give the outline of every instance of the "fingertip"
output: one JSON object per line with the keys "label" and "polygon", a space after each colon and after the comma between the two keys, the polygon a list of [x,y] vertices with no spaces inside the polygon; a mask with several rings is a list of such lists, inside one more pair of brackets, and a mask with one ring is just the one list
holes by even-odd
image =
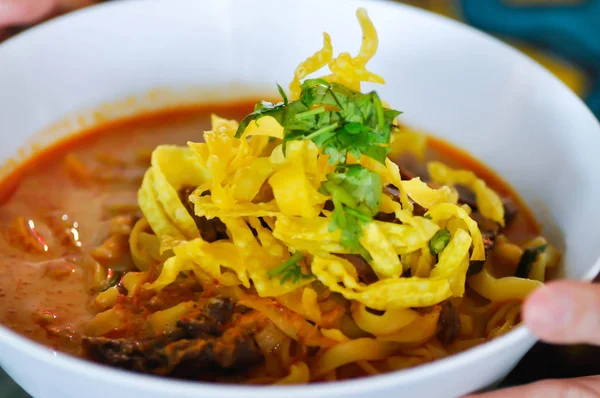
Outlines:
{"label": "fingertip", "polygon": [[524,322],[531,330],[535,334],[543,340],[552,340],[562,333],[572,322],[574,310],[570,292],[571,288],[564,282],[558,282],[545,285],[535,291],[526,299],[523,309],[523,318]]}
{"label": "fingertip", "polygon": [[19,25],[31,23],[37,21],[50,13],[52,9],[56,6],[58,0],[0,0],[0,26]]}
{"label": "fingertip", "polygon": [[532,293],[525,302],[522,313],[522,317],[524,322],[534,334],[542,340],[547,342],[565,344],[577,343],[600,344],[600,311],[600,285],[591,283],[570,281],[559,281],[549,283]]}

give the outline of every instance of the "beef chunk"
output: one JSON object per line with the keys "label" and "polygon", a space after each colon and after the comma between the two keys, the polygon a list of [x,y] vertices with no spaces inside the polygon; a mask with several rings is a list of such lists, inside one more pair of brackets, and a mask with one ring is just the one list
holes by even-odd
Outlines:
{"label": "beef chunk", "polygon": [[192,204],[189,200],[189,196],[196,189],[192,187],[185,187],[179,190],[179,197],[182,203],[193,218],[200,233],[203,239],[208,242],[214,242],[214,241],[228,238],[225,224],[221,222],[221,220],[217,218],[210,219],[210,220],[205,217],[200,217],[195,214],[193,202]]}
{"label": "beef chunk", "polygon": [[335,207],[334,206],[333,202],[331,200],[327,200],[324,204],[323,210],[333,211]]}
{"label": "beef chunk", "polygon": [[[386,192],[391,196],[391,197],[394,201],[398,202],[400,201],[399,194],[399,189],[395,186],[390,184],[385,187]],[[423,216],[427,211],[427,209],[416,203],[412,202],[414,207],[413,212],[414,216]]]}
{"label": "beef chunk", "polygon": [[184,321],[183,320],[177,321],[177,326],[184,335],[190,338],[201,338],[206,335],[218,337],[222,335],[222,329],[219,324],[212,320],[208,318],[204,317],[197,317],[195,318],[188,319]]}
{"label": "beef chunk", "polygon": [[486,257],[489,255],[495,243],[495,240],[497,236],[497,231],[489,230],[485,231],[482,231],[482,235],[485,253]]}
{"label": "beef chunk", "polygon": [[[470,215],[478,224],[480,230],[481,230],[486,258],[490,254],[493,247],[500,228],[499,225],[494,222],[484,218],[479,212],[475,211]],[[478,273],[482,270],[485,261],[481,261],[471,261],[466,275],[474,275]]]}
{"label": "beef chunk", "polygon": [[176,330],[168,335],[144,339],[126,338],[84,337],[83,341],[87,355],[93,360],[110,365],[140,372],[182,378],[202,380],[224,374],[238,373],[262,360],[263,356],[252,334],[236,325],[232,317],[235,309],[232,303],[227,299],[214,298],[209,300],[203,309],[194,317],[187,317],[178,321]]}
{"label": "beef chunk", "polygon": [[221,336],[225,324],[231,321],[234,311],[234,306],[230,299],[217,297],[213,297],[208,299],[200,314],[195,317],[187,317],[186,319],[178,321],[177,326],[189,337],[198,338],[204,335]]}
{"label": "beef chunk", "polygon": [[424,216],[427,211],[427,209],[418,204],[413,202],[413,215],[418,216]]}
{"label": "beef chunk", "polygon": [[505,221],[506,225],[510,224],[516,217],[518,213],[518,208],[516,204],[512,199],[508,198],[504,198],[503,201],[504,205],[505,217]]}
{"label": "beef chunk", "polygon": [[462,204],[466,204],[474,210],[477,209],[476,197],[473,191],[466,187],[462,185],[455,185],[455,189],[456,189],[459,195],[459,203]]}
{"label": "beef chunk", "polygon": [[390,195],[393,200],[398,202],[400,200],[399,197],[399,190],[396,186],[389,184],[384,187],[385,191]]}
{"label": "beef chunk", "polygon": [[103,337],[85,338],[84,345],[89,357],[96,361],[121,368],[147,373],[181,378],[202,379],[203,373],[229,373],[257,363],[262,360],[262,354],[253,337],[236,333],[229,333],[220,337],[206,336],[195,338],[184,338],[182,333],[176,333],[171,336],[143,340],[113,339]]}
{"label": "beef chunk", "polygon": [[428,181],[430,178],[428,171],[424,163],[420,161],[416,156],[411,153],[405,153],[398,157],[395,161],[399,167],[401,176],[403,180],[409,180],[413,178],[420,177],[424,181]]}
{"label": "beef chunk", "polygon": [[378,212],[374,217],[375,220],[385,222],[394,222],[396,219],[396,217],[394,213],[388,213]]}
{"label": "beef chunk", "polygon": [[416,177],[417,177],[416,173],[413,173],[409,168],[398,165],[399,167],[401,178],[404,180],[410,180]]}
{"label": "beef chunk", "polygon": [[[460,185],[454,186],[459,194],[459,204],[467,204],[473,211],[478,209],[475,195],[472,190],[464,186]],[[511,198],[505,197],[507,198],[502,198],[503,206],[504,204],[505,222],[506,225],[510,224],[515,218],[518,212],[517,206]]]}
{"label": "beef chunk", "polygon": [[339,257],[343,258],[347,260],[354,266],[361,281],[366,284],[370,284],[375,282],[379,279],[368,262],[360,255],[356,254],[335,254]]}
{"label": "beef chunk", "polygon": [[[477,274],[482,270],[486,260],[471,260],[467,272],[467,276],[471,276]],[[482,233],[482,234],[486,256],[486,259],[493,246],[495,240],[492,240],[492,236],[487,233]],[[495,239],[495,235],[493,238]]]}
{"label": "beef chunk", "polygon": [[458,312],[451,302],[448,301],[443,303],[438,322],[438,329],[437,336],[441,343],[445,345],[448,345],[454,342],[458,336],[461,328],[461,321]]}
{"label": "beef chunk", "polygon": [[234,306],[230,299],[224,298],[214,297],[209,299],[205,307],[203,312],[205,316],[219,324],[222,324],[230,320],[233,314],[234,310]]}

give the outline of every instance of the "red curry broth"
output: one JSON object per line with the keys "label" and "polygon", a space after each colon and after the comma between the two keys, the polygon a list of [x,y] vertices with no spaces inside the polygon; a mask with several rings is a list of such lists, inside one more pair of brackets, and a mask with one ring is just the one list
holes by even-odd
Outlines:
{"label": "red curry broth", "polygon": [[[111,227],[109,219],[113,214],[106,208],[122,204],[135,207],[136,195],[143,173],[148,166],[150,151],[159,144],[185,144],[188,140],[197,141],[210,124],[210,114],[214,113],[227,118],[240,119],[252,110],[253,103],[237,103],[166,111],[144,115],[98,127],[65,140],[33,157],[14,173],[6,178],[0,186],[0,263],[0,323],[21,334],[48,346],[78,355],[82,353],[77,337],[82,323],[90,319],[94,312],[91,306],[94,292],[90,287],[90,268],[78,256],[77,242],[81,242],[81,249],[85,252],[97,246],[108,236]],[[508,238],[517,242],[523,242],[536,236],[539,230],[530,213],[507,185],[485,166],[465,153],[438,139],[429,139],[427,158],[441,160],[451,166],[470,169],[483,178],[501,194],[512,197],[519,206],[518,217],[505,232]],[[82,181],[81,176],[73,176],[66,164],[73,161],[82,163],[86,170],[97,175],[92,181]],[[27,245],[15,238],[15,217],[21,217],[31,235]],[[122,258],[108,259],[113,268],[131,266],[128,254]]]}

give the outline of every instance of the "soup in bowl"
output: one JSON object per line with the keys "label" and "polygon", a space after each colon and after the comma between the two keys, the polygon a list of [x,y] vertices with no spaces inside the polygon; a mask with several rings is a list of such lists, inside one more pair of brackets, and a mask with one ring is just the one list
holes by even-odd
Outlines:
{"label": "soup in bowl", "polygon": [[[15,137],[32,133],[69,112],[91,105],[93,110],[64,120],[33,139],[35,153],[6,166],[0,211],[3,268],[0,277],[2,300],[2,366],[34,396],[111,394],[162,396],[295,394],[299,396],[390,394],[402,387],[410,395],[453,396],[484,387],[504,376],[535,340],[519,323],[522,299],[552,277],[591,278],[595,270],[594,233],[585,226],[594,223],[597,185],[590,142],[597,140],[598,123],[568,90],[533,64],[495,42],[428,14],[383,3],[368,3],[356,12],[363,38],[352,47],[347,22],[359,3],[331,4],[304,18],[330,31],[314,49],[302,40],[315,26],[268,44],[248,40],[245,30],[283,31],[284,10],[277,3],[265,2],[282,19],[245,13],[245,5],[225,2],[210,7],[183,1],[167,5],[157,2],[105,5],[43,26],[5,44],[0,57],[8,68],[0,83],[18,99],[4,103],[9,116],[3,123],[16,134],[5,137],[7,154],[24,143]],[[65,61],[79,51],[77,40],[63,44],[65,70],[49,63],[48,74],[16,67],[27,50],[35,58],[48,36],[85,25],[93,33],[111,16],[129,37],[113,48],[119,33],[101,39],[89,34],[102,57],[116,58],[118,67],[96,66],[96,79],[72,71]],[[146,16],[140,27],[172,26],[196,13],[209,22],[221,18],[219,38],[207,37],[210,27],[180,22],[171,33],[133,34],[126,20],[138,12]],[[36,118],[23,118],[36,78],[50,82],[36,101]],[[277,87],[278,94],[260,94],[246,87],[285,80],[291,83]],[[99,107],[98,102],[166,85],[172,87]],[[461,43],[451,55],[438,47],[446,33]],[[94,64],[94,55],[78,59],[77,70]],[[420,26],[411,50],[405,34]],[[44,102],[51,92],[61,100]],[[467,377],[484,363],[487,369]],[[558,100],[566,111],[554,112]],[[339,47],[358,51],[333,53]]]}

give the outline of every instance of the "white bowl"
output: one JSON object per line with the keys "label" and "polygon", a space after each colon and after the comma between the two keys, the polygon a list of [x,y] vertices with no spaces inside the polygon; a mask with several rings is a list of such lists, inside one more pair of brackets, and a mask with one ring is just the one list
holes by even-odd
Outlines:
{"label": "white bowl", "polygon": [[[5,161],[44,127],[76,112],[135,94],[143,99],[101,108],[107,117],[182,101],[198,101],[197,90],[183,90],[190,87],[210,90],[212,99],[218,87],[221,100],[249,94],[247,87],[273,88],[276,82],[287,84],[297,63],[321,47],[321,31],[331,32],[335,51],[357,51],[361,34],[354,15],[356,7],[365,5],[380,35],[380,49],[370,68],[385,77],[388,84],[377,89],[392,106],[405,112],[401,120],[425,129],[473,153],[511,183],[549,229],[545,232],[566,249],[565,274],[567,278],[590,280],[600,268],[600,213],[596,205],[600,202],[600,128],[595,118],[575,95],[541,67],[505,45],[461,24],[415,9],[386,2],[322,1],[218,1],[168,0],[115,2],[81,11],[34,28],[0,46],[0,160]],[[488,386],[507,374],[536,340],[523,326],[493,341],[463,353],[414,369],[357,380],[295,387],[248,387],[175,381],[120,371],[56,353],[0,327],[0,365],[34,397],[86,398],[243,397],[277,398],[322,397],[454,397]],[[33,140],[45,144],[82,126],[82,120],[72,118]],[[157,87],[171,89],[171,95],[163,91],[142,95]]]}

